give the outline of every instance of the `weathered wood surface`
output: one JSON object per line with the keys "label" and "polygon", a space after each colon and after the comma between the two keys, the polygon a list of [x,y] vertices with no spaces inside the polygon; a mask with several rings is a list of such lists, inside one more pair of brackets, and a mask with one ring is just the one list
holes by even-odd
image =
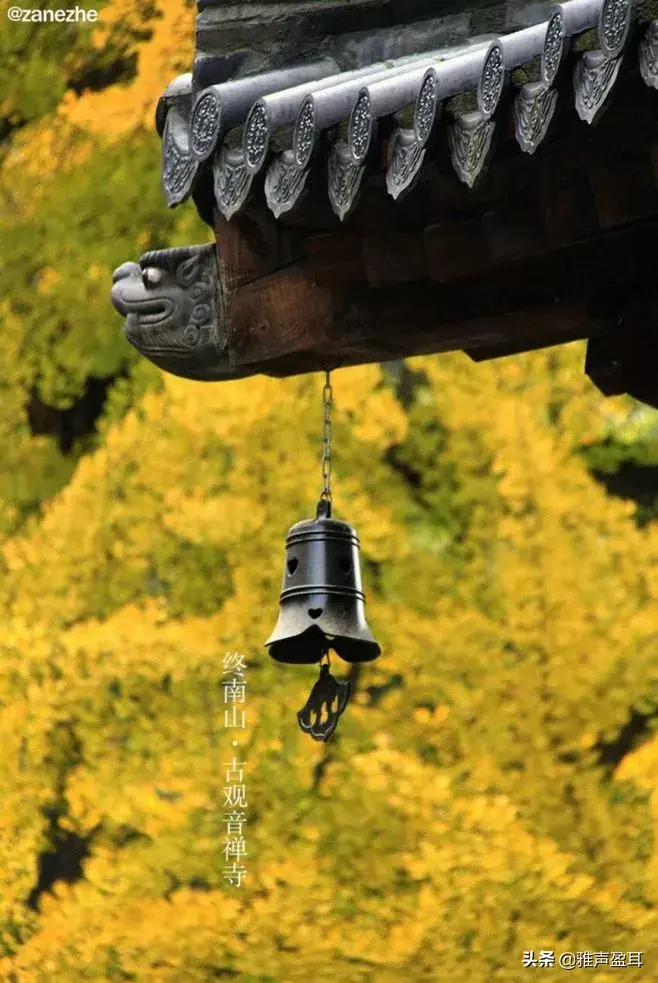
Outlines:
{"label": "weathered wood surface", "polygon": [[[444,284],[429,277],[375,286],[369,280],[367,260],[374,242],[338,233],[303,240],[296,246],[299,258],[275,273],[260,276],[236,290],[229,303],[228,344],[233,364],[274,374],[272,362],[285,358],[285,374],[319,369],[331,361],[340,364],[375,361],[461,348],[491,350],[498,348],[515,351],[592,336],[605,330],[605,317],[588,315],[588,306],[607,292],[629,289],[631,283],[640,292],[652,284],[654,263],[652,247],[658,233],[658,221],[644,228],[623,230],[558,250],[550,265],[544,257],[529,256],[508,266],[462,276]],[[218,230],[220,272],[225,266],[225,257],[235,252],[230,240],[240,232],[227,226]],[[264,270],[272,265],[267,252],[261,257]]]}

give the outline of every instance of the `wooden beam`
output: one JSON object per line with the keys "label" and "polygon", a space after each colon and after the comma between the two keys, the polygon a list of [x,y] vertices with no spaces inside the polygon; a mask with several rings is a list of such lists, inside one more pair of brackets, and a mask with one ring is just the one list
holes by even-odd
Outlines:
{"label": "wooden beam", "polygon": [[604,325],[590,316],[583,304],[564,304],[541,308],[532,308],[493,318],[476,318],[464,323],[445,325],[439,334],[432,330],[414,332],[411,338],[405,334],[386,339],[376,338],[352,338],[341,344],[338,351],[335,345],[327,342],[313,351],[302,351],[241,365],[241,376],[264,374],[275,377],[283,377],[332,368],[397,360],[418,355],[428,355],[461,349],[464,342],[481,346],[475,349],[468,348],[469,356],[479,361],[544,346],[545,337],[550,336],[549,344],[561,344],[596,336],[605,329]]}
{"label": "wooden beam", "polygon": [[[462,349],[507,353],[587,337],[598,331],[598,319],[586,313],[592,303],[605,310],[605,298],[613,290],[640,294],[652,283],[658,222],[607,233],[570,246],[531,255],[527,240],[492,239],[491,225],[479,221],[473,234],[483,236],[479,267],[474,262],[473,238],[459,254],[447,230],[428,229],[425,235],[402,239],[406,254],[399,265],[389,260],[394,241],[378,243],[372,236],[362,240],[349,233],[321,235],[286,245],[286,257],[303,256],[270,273],[282,256],[281,240],[275,235],[252,238],[254,269],[266,273],[239,285],[225,278],[236,247],[218,227],[218,258],[225,296],[229,363],[236,369],[270,373],[271,364],[282,362],[294,374],[326,363],[383,361],[415,354]],[[451,282],[437,282],[435,252],[439,244],[453,263]],[[536,216],[520,228],[538,229]],[[459,223],[461,231],[474,223]]]}

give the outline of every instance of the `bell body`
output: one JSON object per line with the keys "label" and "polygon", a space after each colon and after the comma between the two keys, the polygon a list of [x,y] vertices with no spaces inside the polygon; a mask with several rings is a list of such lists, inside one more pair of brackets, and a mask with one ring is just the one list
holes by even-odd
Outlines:
{"label": "bell body", "polygon": [[273,658],[283,663],[306,664],[319,662],[325,652],[331,648],[347,662],[366,662],[377,658],[381,651],[371,632],[366,620],[359,562],[359,541],[355,530],[346,523],[330,518],[319,518],[298,523],[289,530],[286,543],[286,555],[278,623],[266,643]]}

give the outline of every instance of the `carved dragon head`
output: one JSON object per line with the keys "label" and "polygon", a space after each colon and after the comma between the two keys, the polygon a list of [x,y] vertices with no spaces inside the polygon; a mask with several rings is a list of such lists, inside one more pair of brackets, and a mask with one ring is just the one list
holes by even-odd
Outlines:
{"label": "carved dragon head", "polygon": [[141,354],[166,371],[182,377],[202,380],[221,378],[226,343],[221,292],[214,244],[150,251],[141,257],[139,263],[129,262],[123,264],[114,271],[111,299],[116,310],[125,317],[124,332],[126,338]]}

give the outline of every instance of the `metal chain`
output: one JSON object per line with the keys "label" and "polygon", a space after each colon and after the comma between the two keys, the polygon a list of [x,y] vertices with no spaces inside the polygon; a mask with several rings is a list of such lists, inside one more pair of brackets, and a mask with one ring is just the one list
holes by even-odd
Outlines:
{"label": "metal chain", "polygon": [[333,405],[333,393],[331,384],[330,371],[327,369],[323,394],[324,414],[323,433],[322,466],[323,489],[321,495],[321,500],[330,503],[332,498],[331,489],[331,442],[332,434],[331,413]]}

